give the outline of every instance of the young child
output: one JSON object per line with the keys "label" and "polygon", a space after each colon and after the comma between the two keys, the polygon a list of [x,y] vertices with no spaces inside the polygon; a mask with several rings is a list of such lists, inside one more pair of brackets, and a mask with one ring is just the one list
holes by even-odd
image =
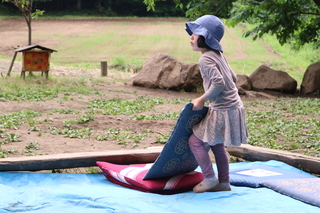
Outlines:
{"label": "young child", "polygon": [[[186,23],[186,30],[191,37],[190,43],[193,50],[202,52],[202,54],[199,60],[200,71],[203,79],[204,94],[192,101],[193,105],[193,110],[201,110],[204,106],[205,102],[209,101],[209,109],[207,114],[201,122],[193,127],[193,133],[189,139],[189,145],[201,169],[204,176],[204,180],[193,188],[194,192],[199,193],[203,192],[224,191],[230,191],[229,165],[228,156],[225,147],[232,146],[239,146],[243,143],[247,143],[247,131],[244,108],[236,87],[236,74],[233,72],[223,54],[222,48],[219,42],[224,34],[224,25],[220,19],[212,15],[206,15],[199,18],[195,21]],[[208,152],[206,148],[209,145],[214,154],[218,172],[218,178],[216,178]]]}

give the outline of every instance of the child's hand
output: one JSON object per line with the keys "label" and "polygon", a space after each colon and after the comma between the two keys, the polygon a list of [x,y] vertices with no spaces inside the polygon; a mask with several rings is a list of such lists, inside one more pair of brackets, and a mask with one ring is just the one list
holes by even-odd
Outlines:
{"label": "child's hand", "polygon": [[195,99],[190,103],[193,103],[193,108],[191,109],[195,111],[202,110],[202,108],[203,108],[206,101],[205,97],[203,96],[200,97]]}

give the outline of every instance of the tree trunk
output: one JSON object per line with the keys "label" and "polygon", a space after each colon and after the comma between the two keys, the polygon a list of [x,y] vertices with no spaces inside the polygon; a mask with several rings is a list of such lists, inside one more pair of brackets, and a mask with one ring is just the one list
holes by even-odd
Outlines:
{"label": "tree trunk", "polygon": [[32,19],[30,15],[29,18],[28,22],[27,20],[28,30],[28,45],[31,45],[32,43],[32,30],[31,23]]}
{"label": "tree trunk", "polygon": [[32,36],[32,31],[31,26],[32,16],[33,0],[18,1],[16,0],[11,0],[8,2],[10,2],[16,6],[22,13],[22,14],[24,17],[28,26],[28,45],[31,45],[32,43],[32,39],[31,34]]}
{"label": "tree trunk", "polygon": [[82,4],[81,0],[77,0],[77,6],[76,6],[78,10],[81,10],[82,6]]}
{"label": "tree trunk", "polygon": [[96,0],[95,5],[95,6],[98,10],[99,11],[103,10],[102,9],[102,7],[101,0]]}
{"label": "tree trunk", "polygon": [[32,19],[31,14],[27,14],[23,13],[23,15],[26,21],[28,28],[28,45],[31,45],[32,43],[32,30],[31,23]]}

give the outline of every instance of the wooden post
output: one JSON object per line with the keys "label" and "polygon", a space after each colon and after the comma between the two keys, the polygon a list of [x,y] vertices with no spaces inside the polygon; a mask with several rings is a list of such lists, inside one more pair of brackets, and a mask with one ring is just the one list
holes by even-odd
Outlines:
{"label": "wooden post", "polygon": [[101,61],[101,76],[107,76],[108,75],[107,62],[108,61]]}
{"label": "wooden post", "polygon": [[10,65],[9,69],[7,73],[7,76],[10,76],[11,71],[15,60],[17,55],[17,52],[14,52],[14,55]]}

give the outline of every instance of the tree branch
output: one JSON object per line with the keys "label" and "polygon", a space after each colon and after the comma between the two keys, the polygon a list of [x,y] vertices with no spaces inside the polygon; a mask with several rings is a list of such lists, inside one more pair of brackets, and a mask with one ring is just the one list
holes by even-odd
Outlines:
{"label": "tree branch", "polygon": [[300,14],[309,15],[313,15],[320,16],[320,13],[314,13],[304,12],[300,12]]}

